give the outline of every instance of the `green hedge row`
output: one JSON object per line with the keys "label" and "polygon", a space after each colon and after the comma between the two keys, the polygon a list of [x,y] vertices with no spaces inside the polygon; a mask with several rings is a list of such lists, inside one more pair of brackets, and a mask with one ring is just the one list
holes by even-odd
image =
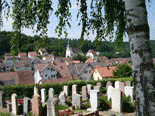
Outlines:
{"label": "green hedge row", "polygon": [[94,86],[98,83],[96,82],[100,82],[102,85],[101,91],[106,92],[106,88],[105,87],[107,82],[110,81],[113,83],[113,87],[114,86],[114,82],[117,81],[125,82],[126,81],[133,81],[133,78],[131,77],[127,77],[129,78],[119,78],[115,79],[117,78],[106,79],[97,81],[93,80],[90,81],[76,80],[71,81],[62,83],[52,83],[44,84],[38,85],[40,84],[30,85],[26,85],[28,86],[22,85],[15,85],[9,86],[9,85],[2,87],[0,87],[0,91],[3,91],[5,99],[11,99],[11,95],[14,93],[16,93],[19,99],[20,98],[27,97],[32,98],[33,94],[33,89],[35,85],[38,88],[39,92],[40,95],[40,90],[43,88],[47,89],[46,90],[47,98],[48,96],[48,92],[49,88],[53,88],[55,92],[56,95],[60,95],[58,94],[63,90],[63,86],[66,85],[69,87],[69,95],[71,95],[72,90],[72,86],[73,84],[77,84],[78,93],[80,93],[82,86],[84,86],[88,84],[92,84],[90,85]]}

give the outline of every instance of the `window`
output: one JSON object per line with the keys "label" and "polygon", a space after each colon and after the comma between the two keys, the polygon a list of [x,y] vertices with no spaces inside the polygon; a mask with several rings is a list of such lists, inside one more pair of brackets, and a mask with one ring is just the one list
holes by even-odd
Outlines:
{"label": "window", "polygon": [[52,70],[55,71],[55,69]]}
{"label": "window", "polygon": [[49,70],[49,68],[46,69]]}
{"label": "window", "polygon": [[89,70],[89,73],[91,73],[91,70]]}
{"label": "window", "polygon": [[87,73],[87,71],[84,71],[84,73]]}
{"label": "window", "polygon": [[50,79],[50,77],[47,78]]}
{"label": "window", "polygon": [[55,78],[55,75],[54,76]]}
{"label": "window", "polygon": [[63,69],[63,66],[61,66],[61,69]]}
{"label": "window", "polygon": [[51,71],[53,71],[53,68],[51,68]]}
{"label": "window", "polygon": [[73,74],[75,74],[75,71],[73,71]]}
{"label": "window", "polygon": [[54,78],[55,76],[56,75],[51,75],[51,78]]}
{"label": "window", "polygon": [[47,77],[47,74],[44,76]]}

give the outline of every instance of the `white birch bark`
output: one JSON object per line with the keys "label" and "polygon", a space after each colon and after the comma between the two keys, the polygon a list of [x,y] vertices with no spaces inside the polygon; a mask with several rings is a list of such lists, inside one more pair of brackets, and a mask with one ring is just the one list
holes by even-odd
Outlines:
{"label": "white birch bark", "polygon": [[131,53],[133,68],[133,72],[134,84],[136,96],[136,115],[139,116],[155,116],[155,72],[153,62],[151,56],[151,50],[149,40],[149,28],[147,18],[147,13],[146,9],[145,0],[125,0],[125,4],[127,21],[127,31],[129,38]]}

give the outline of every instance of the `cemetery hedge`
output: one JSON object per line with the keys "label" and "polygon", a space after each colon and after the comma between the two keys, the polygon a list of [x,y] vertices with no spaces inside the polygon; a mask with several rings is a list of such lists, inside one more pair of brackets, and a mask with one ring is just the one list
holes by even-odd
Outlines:
{"label": "cemetery hedge", "polygon": [[16,93],[19,99],[20,98],[27,97],[32,98],[33,94],[33,89],[35,85],[38,88],[39,92],[40,95],[40,89],[45,88],[46,90],[46,95],[48,98],[48,92],[49,88],[53,88],[55,92],[55,96],[56,95],[58,96],[61,91],[63,90],[63,86],[66,85],[68,86],[69,90],[69,97],[71,94],[72,86],[73,84],[77,84],[78,93],[80,93],[82,86],[84,86],[88,84],[92,84],[90,85],[95,86],[99,81],[102,85],[101,92],[105,93],[106,91],[106,84],[109,80],[112,84],[113,82],[113,86],[114,86],[114,82],[117,81],[126,82],[124,81],[129,81],[133,82],[133,78],[131,77],[127,77],[129,78],[113,78],[96,81],[94,80],[88,81],[78,80],[74,80],[72,81],[61,83],[53,83],[43,84],[39,85],[41,84],[30,85],[24,86],[26,85],[15,85],[9,86],[9,85],[2,87],[0,87],[0,91],[3,91],[5,99],[6,100],[7,100],[11,99],[11,95],[14,93]]}

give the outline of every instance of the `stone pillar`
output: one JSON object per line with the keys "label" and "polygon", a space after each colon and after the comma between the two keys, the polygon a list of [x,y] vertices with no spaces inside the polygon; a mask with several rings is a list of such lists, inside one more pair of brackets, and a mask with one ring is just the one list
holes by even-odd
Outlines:
{"label": "stone pillar", "polygon": [[100,87],[101,86],[96,86],[95,85],[94,90],[99,90],[97,91],[101,92]]}
{"label": "stone pillar", "polygon": [[60,100],[59,104],[66,105],[66,98],[67,100],[66,95],[64,91],[62,91],[59,96],[59,102]]}
{"label": "stone pillar", "polygon": [[124,82],[120,82],[119,84],[119,88],[123,93],[124,91],[125,83]]}
{"label": "stone pillar", "polygon": [[92,86],[91,84],[87,84],[87,90],[89,94]]}
{"label": "stone pillar", "polygon": [[109,80],[106,84],[106,88],[107,90],[109,85],[110,86],[111,85],[112,87],[112,84]]}
{"label": "stone pillar", "polygon": [[119,84],[120,82],[119,81],[115,81],[115,88],[119,88]]}
{"label": "stone pillar", "polygon": [[98,111],[99,103],[100,95],[98,94],[100,94],[98,90],[91,90],[90,93],[90,99],[91,109],[89,110],[94,111]]}
{"label": "stone pillar", "polygon": [[82,86],[82,100],[87,100],[88,99],[87,95],[88,97],[87,88],[86,86]]}
{"label": "stone pillar", "polygon": [[4,106],[4,95],[2,91],[0,91],[0,108],[3,108]]}
{"label": "stone pillar", "polygon": [[133,98],[134,88],[135,87],[125,86],[125,93],[126,97],[129,96],[131,97],[131,102],[133,102]]}
{"label": "stone pillar", "polygon": [[18,105],[17,96],[14,92],[14,95],[13,93],[11,97],[12,99],[12,110],[11,114],[13,115],[17,115]]}
{"label": "stone pillar", "polygon": [[40,96],[37,94],[35,95],[33,95],[32,100],[32,112],[34,116],[41,116],[42,112],[42,105]]}
{"label": "stone pillar", "polygon": [[125,84],[125,86],[131,86],[131,81],[126,81]]}
{"label": "stone pillar", "polygon": [[51,98],[55,98],[55,96],[54,89],[52,88],[50,88],[48,92],[49,96],[49,100]]}
{"label": "stone pillar", "polygon": [[38,91],[38,89],[35,85],[34,90],[34,95],[39,94]]}
{"label": "stone pillar", "polygon": [[47,101],[47,116],[59,116],[59,112],[58,107],[59,99],[55,98],[49,98]]}
{"label": "stone pillar", "polygon": [[23,113],[27,115],[30,111],[31,103],[31,99],[27,97],[24,97],[23,112]]}
{"label": "stone pillar", "polygon": [[72,99],[72,105],[76,107],[77,108],[81,109],[82,103],[82,96],[79,94],[73,94]]}
{"label": "stone pillar", "polygon": [[67,97],[68,95],[68,86],[63,86],[63,90],[65,93]]}
{"label": "stone pillar", "polygon": [[114,112],[118,112],[121,113],[122,111],[122,93],[120,89],[118,88],[113,88],[112,93],[112,109]]}
{"label": "stone pillar", "polygon": [[46,91],[43,87],[43,89],[41,89],[41,102],[44,103],[46,99]]}
{"label": "stone pillar", "polygon": [[77,85],[75,84],[73,85],[72,86],[72,95],[77,93]]}
{"label": "stone pillar", "polygon": [[101,83],[99,82],[95,85],[98,86],[101,88]]}

